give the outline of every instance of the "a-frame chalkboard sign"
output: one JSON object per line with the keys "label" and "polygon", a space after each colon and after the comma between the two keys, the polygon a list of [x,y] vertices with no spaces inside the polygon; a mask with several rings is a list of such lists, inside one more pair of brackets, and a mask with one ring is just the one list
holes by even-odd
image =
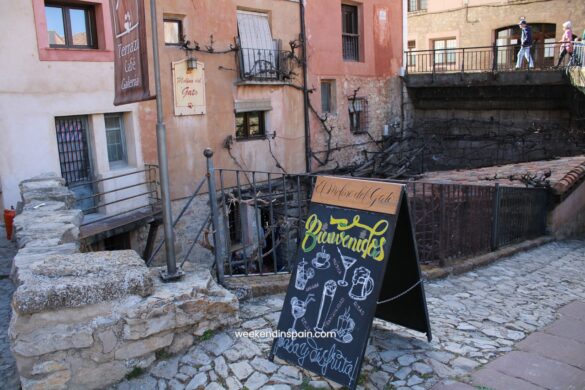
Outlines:
{"label": "a-frame chalkboard sign", "polygon": [[374,316],[425,333],[431,341],[431,333],[413,230],[409,212],[405,186],[392,183],[320,176],[316,181],[306,222],[301,233],[297,262],[287,291],[278,325],[279,336],[273,342],[271,357],[276,356],[355,390]]}

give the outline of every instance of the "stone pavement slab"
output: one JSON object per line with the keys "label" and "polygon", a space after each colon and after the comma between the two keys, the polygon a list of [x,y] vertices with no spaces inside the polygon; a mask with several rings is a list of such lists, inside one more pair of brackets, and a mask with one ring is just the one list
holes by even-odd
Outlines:
{"label": "stone pavement slab", "polygon": [[548,327],[544,329],[544,332],[580,342],[585,344],[585,322],[580,321],[569,317],[563,317],[556,321]]}
{"label": "stone pavement slab", "polygon": [[[517,349],[527,352],[531,352],[581,369],[585,369],[585,344],[563,337],[548,334],[541,332],[535,332],[517,344]],[[581,330],[585,333],[585,327]]]}
{"label": "stone pavement slab", "polygon": [[585,371],[579,369],[564,363],[531,353],[522,351],[514,351],[505,355],[486,365],[486,367],[509,376],[521,379],[551,390],[580,390],[584,388],[585,384]]}
{"label": "stone pavement slab", "polygon": [[576,301],[562,308],[560,311],[561,314],[576,320],[583,322],[585,322],[585,302],[578,302]]}
{"label": "stone pavement slab", "polygon": [[493,390],[543,390],[544,388],[531,383],[519,378],[507,375],[501,372],[496,371],[489,368],[485,368],[478,371],[472,375],[472,383],[475,389],[483,387]]}

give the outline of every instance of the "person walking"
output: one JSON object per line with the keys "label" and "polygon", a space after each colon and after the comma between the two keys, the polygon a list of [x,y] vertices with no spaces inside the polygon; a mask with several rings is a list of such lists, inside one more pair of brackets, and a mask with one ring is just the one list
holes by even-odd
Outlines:
{"label": "person walking", "polygon": [[532,36],[531,27],[527,23],[525,19],[521,19],[519,25],[522,30],[521,39],[521,47],[518,53],[517,61],[515,69],[519,69],[522,67],[524,58],[526,58],[530,69],[534,69],[534,63],[530,53],[532,42]]}
{"label": "person walking", "polygon": [[572,25],[571,21],[566,21],[563,25],[564,31],[561,42],[560,53],[559,58],[557,63],[557,67],[559,67],[564,58],[567,53],[569,54],[569,67],[572,63],[573,57],[573,45],[572,41],[573,37],[572,29]]}

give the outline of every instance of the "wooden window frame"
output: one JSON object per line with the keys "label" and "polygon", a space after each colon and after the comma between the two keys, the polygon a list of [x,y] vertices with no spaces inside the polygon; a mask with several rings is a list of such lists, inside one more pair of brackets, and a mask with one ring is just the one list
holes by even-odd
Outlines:
{"label": "wooden window frame", "polygon": [[[362,58],[362,54],[361,51],[363,46],[361,41],[362,37],[360,33],[361,32],[360,13],[360,9],[359,5],[342,3],[341,5],[342,25],[342,55],[344,61],[355,62],[360,62]],[[348,29],[347,23],[345,23],[347,11],[351,9],[355,19],[355,29]],[[354,49],[350,50],[350,46],[355,45]]]}
{"label": "wooden window frame", "polygon": [[[407,4],[408,10],[408,12],[426,11],[428,7],[428,0],[408,0]],[[413,8],[411,3],[415,3],[415,7]]]}
{"label": "wooden window frame", "polygon": [[178,42],[176,43],[167,42],[166,38],[166,34],[164,37],[164,42],[165,46],[182,46],[184,42],[184,33],[183,22],[182,20],[177,18],[166,17],[163,19],[163,31],[165,31],[164,26],[167,23],[176,23],[178,26]]}
{"label": "wooden window frame", "polygon": [[[432,46],[434,53],[433,60],[436,65],[441,66],[446,66],[453,65],[457,63],[457,55],[455,51],[457,47],[453,48],[449,48],[447,44],[448,41],[455,41],[455,46],[457,46],[457,39],[454,37],[449,37],[447,38],[440,38],[432,40]],[[436,42],[441,42],[441,40],[444,44],[444,48],[440,49],[435,49]],[[442,55],[443,59],[442,61],[437,61],[437,55]],[[452,56],[453,60],[449,61],[450,56]],[[438,51],[443,52],[438,54]]]}
{"label": "wooden window frame", "polygon": [[[62,13],[65,44],[49,44],[49,48],[68,49],[97,49],[96,17],[95,6],[82,3],[68,3],[45,1],[44,5],[45,9],[48,7],[60,8]],[[71,27],[71,23],[69,10],[83,10],[85,15],[86,36],[88,41],[88,45],[77,45],[73,44],[73,37]]]}
{"label": "wooden window frame", "polygon": [[[236,126],[236,140],[240,141],[245,140],[264,139],[266,136],[266,120],[265,116],[267,111],[246,111],[236,113],[236,121],[238,116],[242,115],[244,118],[244,134],[239,136],[238,135],[238,131]],[[259,113],[259,124],[260,134],[250,135],[250,127],[249,122],[251,114],[255,113]]]}
{"label": "wooden window frame", "polygon": [[416,50],[416,40],[408,40],[407,42],[407,46],[408,66],[413,68],[416,64],[416,55],[412,53],[411,52],[411,51]]}
{"label": "wooden window frame", "polygon": [[[110,114],[104,114],[104,123],[106,131],[106,149],[108,156],[108,161],[111,168],[114,167],[127,166],[128,162],[128,156],[126,144],[126,135],[124,119],[124,113],[112,113]],[[119,131],[120,135],[120,143],[122,154],[123,159],[114,160],[110,160],[109,146],[111,145],[108,141],[107,133],[112,131]],[[109,117],[115,117],[119,119],[120,125],[118,129],[108,128],[105,120]]]}
{"label": "wooden window frame", "polygon": [[[321,80],[320,84],[321,102],[321,112],[323,113],[334,114],[336,107],[335,103],[336,101],[335,80]],[[328,85],[329,93],[328,107],[327,108],[324,100],[323,87]]]}

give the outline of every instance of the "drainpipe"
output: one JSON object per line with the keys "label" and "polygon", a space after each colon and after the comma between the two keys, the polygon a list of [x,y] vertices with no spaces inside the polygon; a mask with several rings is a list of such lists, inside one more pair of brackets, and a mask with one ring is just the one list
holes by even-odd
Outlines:
{"label": "drainpipe", "polygon": [[306,172],[311,173],[311,142],[310,133],[309,112],[308,79],[307,63],[308,61],[307,50],[305,16],[305,9],[304,0],[300,0],[299,3],[301,30],[301,40],[303,55],[302,67],[303,69],[303,98],[304,120],[305,144],[305,152]]}

